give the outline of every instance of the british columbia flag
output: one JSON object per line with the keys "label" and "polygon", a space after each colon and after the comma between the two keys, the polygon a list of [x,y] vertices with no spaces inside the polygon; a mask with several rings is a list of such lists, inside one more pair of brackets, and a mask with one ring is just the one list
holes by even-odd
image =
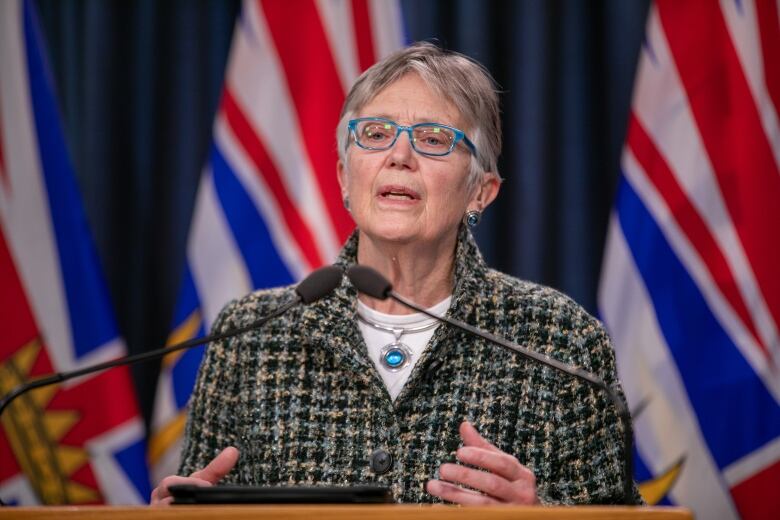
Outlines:
{"label": "british columbia flag", "polygon": [[[118,334],[108,295],[88,229],[62,132],[54,90],[32,2],[5,0],[0,3],[0,325],[0,394],[4,395],[21,382],[45,374],[71,370],[124,355],[125,347]],[[5,410],[0,431],[0,496],[4,502],[14,504],[142,503],[149,495],[143,423],[139,414],[128,369],[120,368],[27,393]]]}
{"label": "british columbia flag", "polygon": [[780,518],[780,232],[780,20],[777,0],[659,1],[651,8],[636,81],[627,139],[622,159],[622,174],[609,231],[599,297],[600,312],[616,344],[620,375],[635,417],[637,478],[649,503],[679,503],[692,508],[698,518]]}
{"label": "british columbia flag", "polygon": [[[336,177],[337,156],[335,130],[346,93],[359,74],[373,63],[402,46],[403,40],[400,6],[395,1],[375,0],[301,1],[245,0],[234,34],[220,106],[214,122],[210,158],[202,174],[188,240],[187,259],[170,341],[176,342],[204,334],[226,303],[255,289],[291,284],[321,265],[332,262],[354,225],[343,205]],[[187,414],[186,409],[203,351],[202,347],[165,358],[157,390],[149,455],[155,481],[177,471],[181,439]]]}

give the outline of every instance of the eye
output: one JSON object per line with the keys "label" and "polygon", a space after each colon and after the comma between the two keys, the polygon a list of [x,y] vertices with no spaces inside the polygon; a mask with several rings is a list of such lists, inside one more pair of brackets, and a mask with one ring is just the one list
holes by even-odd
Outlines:
{"label": "eye", "polygon": [[392,140],[395,134],[393,126],[388,124],[374,123],[370,123],[363,127],[362,131],[360,133],[361,137],[361,141],[375,143],[383,143]]}
{"label": "eye", "polygon": [[427,135],[422,138],[422,142],[428,145],[435,146],[446,145],[445,141],[439,136],[435,135]]}
{"label": "eye", "polygon": [[454,136],[448,129],[437,126],[424,126],[422,127],[418,127],[415,132],[415,141],[420,146],[431,151],[448,149],[454,138]]}

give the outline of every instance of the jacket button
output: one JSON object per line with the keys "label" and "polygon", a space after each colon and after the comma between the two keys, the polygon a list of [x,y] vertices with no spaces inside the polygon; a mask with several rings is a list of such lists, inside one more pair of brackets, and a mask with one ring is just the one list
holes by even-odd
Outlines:
{"label": "jacket button", "polygon": [[371,455],[370,466],[373,472],[380,475],[388,472],[392,465],[392,455],[384,449],[378,449]]}

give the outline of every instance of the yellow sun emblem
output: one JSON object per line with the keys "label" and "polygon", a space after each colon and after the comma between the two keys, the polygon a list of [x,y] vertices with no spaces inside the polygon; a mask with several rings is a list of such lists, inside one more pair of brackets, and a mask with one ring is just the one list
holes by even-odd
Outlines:
{"label": "yellow sun emblem", "polygon": [[642,496],[648,505],[652,505],[656,504],[668,494],[680,473],[684,462],[684,458],[678,461],[660,475],[648,481],[643,482],[638,485],[639,491]]}
{"label": "yellow sun emblem", "polygon": [[[45,410],[59,387],[53,385],[34,390],[21,396],[12,403],[2,416],[2,425],[17,460],[38,498],[44,504],[73,504],[95,502],[101,498],[96,490],[71,480],[71,476],[89,461],[88,453],[81,447],[60,444],[61,439],[80,420],[77,411],[57,410]],[[39,340],[34,340],[21,348],[10,358],[0,365],[0,395],[5,395],[15,387],[27,380],[31,369],[41,350]]]}

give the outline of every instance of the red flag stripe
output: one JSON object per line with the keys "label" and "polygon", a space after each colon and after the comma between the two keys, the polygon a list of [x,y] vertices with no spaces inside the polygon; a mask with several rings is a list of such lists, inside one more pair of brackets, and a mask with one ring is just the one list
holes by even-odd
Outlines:
{"label": "red flag stripe", "polygon": [[776,112],[780,117],[780,18],[778,14],[778,7],[774,0],[757,0],[756,5],[757,17],[758,21],[766,87]]}
{"label": "red flag stripe", "polygon": [[677,2],[659,1],[657,5],[660,19],[665,32],[698,129],[712,164],[729,212],[757,280],[761,292],[775,323],[780,323],[780,278],[775,275],[780,262],[780,249],[776,241],[767,238],[775,236],[780,225],[780,173],[747,82],[718,4],[714,2]]}
{"label": "red flag stripe", "polygon": [[358,52],[358,61],[359,69],[361,73],[370,67],[376,60],[372,33],[371,18],[369,13],[368,0],[352,0],[352,12],[355,42],[355,46]]}
{"label": "red flag stripe", "polygon": [[324,262],[317,249],[311,231],[298,212],[287,192],[278,169],[270,157],[261,140],[257,135],[236,100],[230,89],[226,87],[223,93],[221,110],[241,146],[254,165],[273,195],[282,213],[283,218],[290,232],[311,268],[322,266]]}
{"label": "red flag stripe", "polygon": [[667,206],[671,208],[678,224],[701,258],[721,292],[730,304],[766,355],[768,349],[762,344],[751,315],[740,292],[732,271],[716,241],[706,224],[676,179],[674,173],[633,111],[630,116],[627,141],[629,147],[649,179],[663,198]]}
{"label": "red flag stripe", "polygon": [[81,415],[80,420],[64,436],[61,441],[63,444],[82,445],[85,439],[91,439],[130,421],[140,417],[134,395],[126,390],[133,387],[129,366],[115,368],[99,374],[76,386],[62,389],[56,394],[46,410],[57,410],[76,411]]}
{"label": "red flag stripe", "polygon": [[[289,93],[293,102],[308,154],[323,198],[337,235],[340,241],[344,241],[354,228],[354,223],[343,206],[340,189],[336,177],[337,156],[334,135],[342,104],[345,97],[326,34],[314,2],[283,2],[267,0],[259,0],[284,73]],[[289,30],[291,20],[295,20],[295,30]],[[320,139],[323,134],[334,137],[330,139]]]}
{"label": "red flag stripe", "polygon": [[3,323],[12,326],[4,327],[4,332],[0,336],[0,364],[15,353],[20,347],[38,337],[40,333],[16,267],[13,257],[6,241],[2,226],[0,226],[0,279],[4,285],[0,291],[0,314],[3,318]]}
{"label": "red flag stripe", "polygon": [[731,493],[742,520],[760,520],[772,518],[780,518],[780,494],[776,491],[780,480],[780,460],[769,467],[750,477],[732,488]]}

